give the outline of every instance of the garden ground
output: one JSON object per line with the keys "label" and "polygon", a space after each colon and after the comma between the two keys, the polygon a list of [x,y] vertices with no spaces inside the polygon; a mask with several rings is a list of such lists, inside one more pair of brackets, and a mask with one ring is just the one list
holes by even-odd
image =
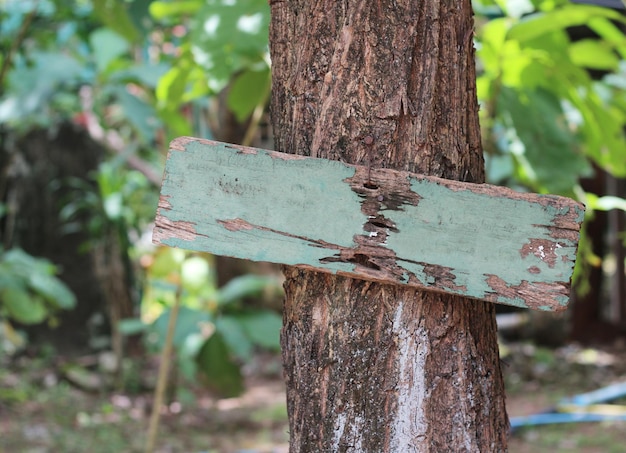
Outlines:
{"label": "garden ground", "polygon": [[[0,452],[41,453],[65,452],[118,453],[143,451],[147,421],[151,408],[151,394],[137,386],[134,392],[97,392],[81,390],[67,372],[68,368],[60,358],[33,358],[24,356],[0,368]],[[239,398],[217,399],[202,389],[179,388],[177,396],[162,415],[157,452],[266,453],[286,453],[288,449],[288,434],[284,387],[280,378],[280,357],[264,355],[246,366],[247,391]],[[572,345],[553,350],[536,347],[526,342],[503,346],[503,367],[507,388],[507,409],[511,417],[541,412],[563,398],[626,380],[626,354],[621,344],[601,349],[586,349]],[[510,440],[510,453],[568,452],[595,453],[621,453],[626,451],[626,421],[528,427],[515,431]],[[155,376],[156,368],[148,366],[135,368],[135,372]],[[626,404],[626,398],[613,404]]]}

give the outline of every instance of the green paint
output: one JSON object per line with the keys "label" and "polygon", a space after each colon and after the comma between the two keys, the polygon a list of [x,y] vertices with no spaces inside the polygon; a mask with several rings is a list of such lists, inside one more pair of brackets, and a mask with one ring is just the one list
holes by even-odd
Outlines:
{"label": "green paint", "polygon": [[[362,212],[363,196],[358,196],[347,181],[355,175],[355,168],[336,161],[306,158],[283,159],[262,150],[245,153],[229,145],[213,142],[189,141],[183,151],[173,149],[169,155],[161,195],[171,204],[171,209],[162,209],[160,215],[172,221],[183,221],[194,225],[196,235],[193,240],[185,240],[170,234],[161,241],[168,245],[257,261],[310,266],[327,272],[348,274],[363,278],[363,270],[352,263],[323,260],[339,256],[339,249],[356,249],[355,237],[370,235],[363,229],[369,218]],[[394,250],[401,277],[392,277],[391,272],[376,274],[381,280],[406,284],[416,278],[424,286],[476,298],[489,298],[496,294],[487,281],[490,275],[496,276],[511,287],[532,284],[560,282],[569,287],[577,244],[571,240],[551,237],[550,230],[557,216],[567,214],[573,206],[581,222],[584,211],[574,202],[559,211],[552,196],[536,196],[532,201],[516,199],[506,194],[485,194],[467,190],[453,190],[431,179],[411,177],[410,189],[419,195],[418,205],[405,204],[388,209],[382,200],[380,213],[395,224],[397,232],[389,231],[386,241],[377,247]],[[567,305],[568,296],[543,289],[531,306],[540,309],[553,309]],[[498,292],[496,302],[527,308],[530,296],[508,297]],[[430,270],[434,266],[449,268],[455,278],[446,285],[436,280]],[[243,227],[225,226],[223,222],[237,219],[247,222]],[[552,245],[552,250],[543,250],[530,240]]]}
{"label": "green paint", "polygon": [[[353,246],[353,235],[361,229],[366,219],[361,211],[358,197],[343,180],[354,176],[354,169],[333,161],[303,159],[287,161],[271,157],[260,149],[256,155],[239,153],[223,144],[208,147],[191,141],[184,152],[174,150],[170,153],[161,194],[167,197],[174,208],[164,214],[172,221],[181,220],[195,224],[197,238],[193,243],[172,237],[164,242],[168,245],[259,261],[277,262],[291,265],[315,263],[330,254],[328,250],[294,237],[260,229],[229,231],[217,221],[241,218],[251,224],[278,231],[285,231],[294,236],[326,241],[346,247]],[[328,263],[328,269],[351,272],[355,265],[347,263]]]}
{"label": "green paint", "polygon": [[[429,181],[412,178],[411,189],[422,197],[418,206],[404,206],[403,211],[393,212],[393,218],[399,230],[410,234],[391,234],[387,241],[388,247],[396,251],[399,259],[439,265],[455,269],[455,285],[467,287],[467,291],[449,290],[458,294],[470,294],[480,299],[493,291],[486,283],[487,274],[497,275],[511,285],[520,285],[524,280],[532,282],[569,281],[576,255],[577,243],[560,239],[561,247],[555,250],[556,262],[552,268],[537,256],[530,254],[523,259],[520,255],[520,249],[532,238],[551,240],[547,227],[553,225],[555,215],[567,213],[557,211],[554,207],[506,198],[496,198],[470,191],[455,191]],[[403,262],[402,266],[426,284],[433,284],[425,274],[423,265]],[[499,302],[522,307],[526,306],[524,300],[499,297]],[[535,275],[527,270],[535,265],[541,272]],[[567,304],[568,297],[557,298],[561,305]]]}

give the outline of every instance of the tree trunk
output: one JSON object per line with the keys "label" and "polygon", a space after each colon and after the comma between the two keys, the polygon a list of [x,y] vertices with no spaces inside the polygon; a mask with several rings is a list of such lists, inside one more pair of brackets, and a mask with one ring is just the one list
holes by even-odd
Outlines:
{"label": "tree trunk", "polygon": [[[473,452],[506,451],[507,421],[498,352],[494,306],[487,303],[287,268],[282,345],[287,388],[291,452]],[[272,118],[277,150],[371,166],[400,169],[457,180],[483,182],[484,175],[476,101],[472,14],[470,0],[402,0],[288,1],[272,0],[270,43],[273,68]],[[384,212],[393,222],[393,210]]]}
{"label": "tree trunk", "polygon": [[[0,234],[2,246],[6,249],[18,246],[31,255],[48,259],[59,267],[59,276],[77,296],[77,306],[71,310],[58,312],[59,328],[47,323],[24,327],[28,333],[29,343],[38,345],[51,344],[62,354],[76,353],[81,355],[87,349],[90,337],[90,328],[96,327],[101,335],[108,325],[94,326],[89,321],[97,314],[106,313],[107,301],[95,263],[93,249],[86,253],[80,250],[89,239],[93,239],[85,229],[67,232],[67,222],[60,218],[59,212],[66,203],[79,203],[68,184],[69,179],[80,180],[85,186],[92,187],[94,182],[87,177],[96,170],[106,151],[82,129],[70,123],[64,123],[53,129],[34,128],[21,137],[14,131],[6,131],[6,140],[0,135],[0,203],[7,204],[7,215],[0,219]],[[86,224],[89,219],[81,213],[80,218],[71,220]],[[113,256],[121,266],[120,256]]]}

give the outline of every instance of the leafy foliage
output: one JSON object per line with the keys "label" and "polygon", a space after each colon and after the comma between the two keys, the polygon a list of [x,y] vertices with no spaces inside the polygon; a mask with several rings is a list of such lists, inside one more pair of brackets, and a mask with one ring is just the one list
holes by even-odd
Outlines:
{"label": "leafy foliage", "polygon": [[279,349],[279,331],[282,321],[278,314],[270,310],[251,307],[243,301],[247,299],[258,297],[268,292],[275,293],[282,291],[277,281],[271,277],[246,275],[234,278],[222,288],[216,290],[210,255],[188,254],[182,250],[164,247],[158,249],[147,269],[147,284],[144,290],[143,309],[143,320],[125,320],[120,328],[127,334],[143,332],[148,346],[155,350],[161,350],[175,298],[180,296],[183,304],[179,310],[173,342],[177,355],[179,369],[187,378],[193,378],[198,371],[208,385],[223,396],[235,396],[243,390],[243,379],[240,366],[250,359],[255,348],[274,351]]}
{"label": "leafy foliage", "polygon": [[[624,133],[626,114],[624,92],[615,90],[615,78],[608,76],[598,82],[592,79],[589,69],[599,69],[616,73],[621,70],[620,62],[626,54],[626,37],[614,24],[626,22],[622,15],[610,9],[561,1],[500,0],[479,2],[477,9],[492,16],[477,31],[478,62],[482,70],[477,81],[479,99],[483,105],[481,122],[484,128],[484,139],[487,152],[487,169],[492,180],[527,187],[536,191],[574,196],[579,178],[591,174],[591,162],[617,176],[626,176],[626,137]],[[597,38],[571,42],[567,27],[586,25],[597,34]],[[495,5],[500,8],[493,19]]]}
{"label": "leafy foliage", "polygon": [[54,314],[61,310],[69,310],[75,307],[76,299],[74,295],[65,284],[56,277],[57,270],[55,266],[45,259],[34,257],[17,248],[6,251],[0,251],[0,349],[7,352],[14,352],[24,346],[25,338],[12,327],[10,320],[22,324],[36,324],[49,320],[54,323]]}
{"label": "leafy foliage", "polygon": [[191,15],[189,22],[189,40],[180,44],[180,51],[171,68],[161,79],[156,89],[157,101],[162,117],[167,118],[169,124],[175,124],[176,133],[184,135],[187,129],[177,119],[177,110],[182,104],[219,93],[231,82],[228,98],[228,107],[235,113],[238,120],[242,122],[257,108],[265,105],[269,96],[270,78],[268,44],[269,6],[265,0],[239,0],[226,2],[215,0],[192,0],[181,2],[154,1],[149,8],[155,18],[167,22],[182,22]]}
{"label": "leafy foliage", "polygon": [[[617,177],[626,177],[626,59],[626,36],[620,29],[626,22],[625,16],[611,9],[572,3],[566,0],[483,0],[474,2],[477,12],[483,15],[476,33],[478,65],[477,93],[480,103],[487,176],[491,182],[539,192],[559,194],[577,198],[587,205],[587,217],[591,219],[594,210],[625,209],[626,200],[614,197],[601,197],[584,191],[579,184],[580,178],[592,176],[594,166]],[[601,262],[585,241],[587,237],[583,230],[574,279],[581,282],[589,265],[598,266]],[[569,27],[587,26],[594,36],[576,41],[571,39]],[[589,287],[583,282],[578,285],[580,292]],[[592,77],[594,72],[603,75],[599,80]]]}
{"label": "leafy foliage", "polygon": [[[107,229],[116,229],[130,256],[139,256],[130,239],[140,237],[156,206],[156,188],[168,139],[180,135],[211,136],[208,100],[216,100],[222,92],[229,111],[242,123],[265,109],[271,84],[268,45],[269,6],[266,0],[139,0],[120,2],[105,0],[6,0],[0,3],[0,127],[3,133],[18,135],[37,125],[52,129],[65,120],[82,126],[113,152],[90,182],[66,181],[77,195],[62,210],[68,229],[85,227],[74,221],[87,211],[91,214],[87,227],[95,239]],[[617,176],[626,176],[626,137],[626,38],[620,29],[625,17],[609,9],[572,3],[565,0],[476,0],[477,21],[476,38],[479,73],[477,84],[489,181],[523,189],[574,196],[586,202],[589,210],[626,209],[626,200],[583,193],[578,179],[591,174],[594,165]],[[277,349],[280,320],[276,313],[247,307],[242,300],[276,285],[262,277],[244,276],[217,290],[210,257],[159,248],[146,268],[142,319],[125,322],[126,332],[143,331],[149,344],[159,350],[172,304],[178,292],[184,297],[175,342],[180,367],[189,376],[202,369],[210,382],[227,394],[235,394],[240,386],[225,387],[216,368],[223,367],[235,383],[240,382],[235,371],[258,348]],[[0,281],[15,279],[24,282],[4,289],[13,316],[28,320],[44,319],[55,296],[40,294],[44,287],[62,300],[49,269],[34,284],[10,273],[0,276]],[[567,27],[586,25],[596,36],[573,43]],[[145,165],[139,171],[126,168],[138,157]],[[593,80],[588,70],[606,71],[601,80]],[[30,304],[28,315],[19,312]]]}
{"label": "leafy foliage", "polygon": [[[153,216],[157,196],[144,174],[123,167],[119,161],[112,160],[101,164],[97,172],[92,175],[91,181],[77,178],[68,179],[65,183],[71,191],[67,197],[67,201],[60,212],[60,219],[66,223],[64,229],[68,233],[80,230],[87,230],[92,239],[90,243],[84,244],[85,249],[106,237],[108,232],[116,233],[121,244],[126,244],[126,249],[130,249],[129,238],[130,234],[141,235],[149,219]],[[83,219],[88,219],[86,224]]]}
{"label": "leafy foliage", "polygon": [[2,304],[0,308],[2,317],[7,317],[24,324],[35,324],[43,321],[57,310],[74,308],[76,299],[69,289],[59,280],[55,276],[57,268],[45,259],[35,258],[19,249],[13,249],[0,254],[0,291]]}

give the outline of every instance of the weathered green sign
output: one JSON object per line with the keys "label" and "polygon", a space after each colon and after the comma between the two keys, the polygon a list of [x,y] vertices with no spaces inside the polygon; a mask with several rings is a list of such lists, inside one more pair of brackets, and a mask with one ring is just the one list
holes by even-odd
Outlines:
{"label": "weathered green sign", "polygon": [[571,277],[576,256],[580,225],[584,215],[584,206],[565,197],[519,193],[503,187],[457,182],[400,171],[349,165],[336,161],[311,158],[185,137],[173,140],[167,160],[153,242],[167,245],[256,261],[268,261],[385,283],[406,285],[500,303],[543,310],[563,310],[568,303]]}

